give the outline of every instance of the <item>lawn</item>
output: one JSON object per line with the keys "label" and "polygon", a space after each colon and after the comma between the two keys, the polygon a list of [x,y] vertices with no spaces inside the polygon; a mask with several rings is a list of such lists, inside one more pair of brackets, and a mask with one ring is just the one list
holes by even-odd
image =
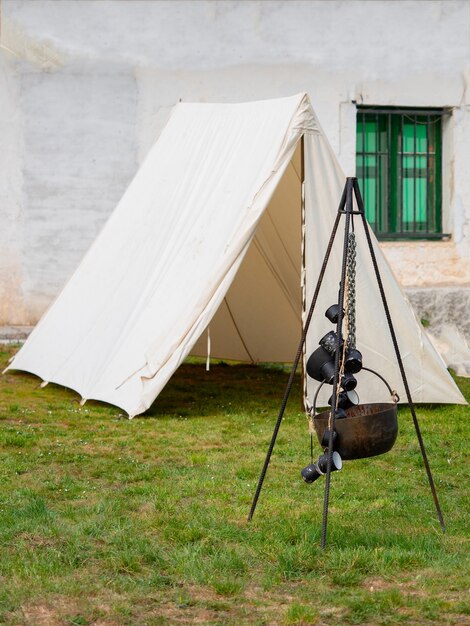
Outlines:
{"label": "lawn", "polygon": [[[76,393],[52,385],[40,390],[37,377],[9,372],[0,379],[0,623],[33,625],[274,624],[420,624],[470,624],[470,509],[468,445],[470,426],[468,406],[419,407],[419,417],[448,530],[445,536],[440,531],[409,411],[399,409],[400,433],[393,451],[378,458],[346,462],[341,472],[333,473],[327,551],[319,550],[324,480],[308,485],[301,480],[299,470],[309,462],[308,424],[300,407],[300,378],[296,381],[253,522],[245,521],[288,377],[283,368],[215,365],[208,374],[200,364],[186,364],[180,368],[147,415],[128,421],[117,408],[91,402],[80,408]],[[470,380],[457,379],[462,391],[470,399]],[[4,366],[14,349],[2,347],[0,366]]]}

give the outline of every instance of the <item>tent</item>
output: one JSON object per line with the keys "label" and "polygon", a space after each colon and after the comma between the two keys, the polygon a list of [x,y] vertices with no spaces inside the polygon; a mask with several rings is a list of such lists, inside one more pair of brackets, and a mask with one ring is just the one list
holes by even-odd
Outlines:
{"label": "tent", "polygon": [[[66,286],[8,367],[31,372],[44,379],[76,390],[84,399],[96,399],[121,407],[132,417],[148,409],[187,354],[206,355],[209,335],[212,356],[256,363],[260,361],[292,361],[334,220],[345,179],[305,93],[281,99],[237,104],[180,103],[176,105],[168,122],[117,207]],[[377,245],[376,251],[414,402],[466,403],[422,329]],[[357,340],[366,364],[381,373],[405,398],[364,239],[358,228]],[[309,354],[331,326],[324,316],[325,309],[337,299],[342,240],[337,238],[305,349]],[[357,391],[362,402],[376,401],[385,394],[381,381],[361,372]],[[309,380],[305,388],[305,403],[309,403],[316,384]]]}

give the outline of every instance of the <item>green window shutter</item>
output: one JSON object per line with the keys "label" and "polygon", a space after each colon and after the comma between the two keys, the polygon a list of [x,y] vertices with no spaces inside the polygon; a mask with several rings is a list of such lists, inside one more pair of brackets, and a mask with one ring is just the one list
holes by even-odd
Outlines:
{"label": "green window shutter", "polygon": [[389,110],[385,111],[364,109],[358,109],[356,155],[357,175],[364,201],[367,219],[378,236],[385,239],[416,238],[434,238],[441,235],[441,119],[439,112],[423,113],[417,110],[395,113]]}

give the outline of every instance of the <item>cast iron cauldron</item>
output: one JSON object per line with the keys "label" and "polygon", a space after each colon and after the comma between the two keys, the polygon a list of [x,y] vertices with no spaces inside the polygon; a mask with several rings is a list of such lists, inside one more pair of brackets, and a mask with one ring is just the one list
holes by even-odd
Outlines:
{"label": "cast iron cauldron", "polygon": [[[340,455],[343,460],[350,460],[375,456],[390,451],[394,444],[398,433],[397,408],[397,403],[374,403],[358,405],[346,410],[347,417],[335,420],[334,428],[337,433],[334,448]],[[314,426],[320,445],[327,427],[330,410],[314,415]]]}
{"label": "cast iron cauldron", "polygon": [[[373,374],[382,380],[394,401],[386,403],[359,404],[346,409],[346,418],[335,419],[334,429],[337,434],[334,443],[334,450],[338,452],[343,460],[352,460],[380,455],[392,449],[398,433],[397,406],[399,397],[382,375],[371,369],[364,366],[363,370]],[[313,404],[314,427],[321,446],[325,430],[327,429],[330,410],[316,414],[316,404],[318,395],[325,382],[320,384],[315,394]]]}

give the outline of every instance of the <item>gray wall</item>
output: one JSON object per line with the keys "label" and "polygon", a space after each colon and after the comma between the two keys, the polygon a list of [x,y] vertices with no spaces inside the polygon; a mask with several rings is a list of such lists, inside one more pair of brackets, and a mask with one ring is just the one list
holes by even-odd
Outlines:
{"label": "gray wall", "polygon": [[470,6],[469,2],[384,1],[380,2],[210,1],[67,0],[62,2],[38,0],[1,0],[0,97],[0,214],[0,323],[28,324],[36,321],[71,274],[126,187],[167,118],[172,105],[178,101],[238,101],[283,96],[307,90],[321,122],[347,174],[354,174],[356,102],[375,105],[444,106],[453,109],[444,131],[444,226],[453,235],[450,242],[383,243],[383,248],[405,287],[470,286],[470,50]]}

